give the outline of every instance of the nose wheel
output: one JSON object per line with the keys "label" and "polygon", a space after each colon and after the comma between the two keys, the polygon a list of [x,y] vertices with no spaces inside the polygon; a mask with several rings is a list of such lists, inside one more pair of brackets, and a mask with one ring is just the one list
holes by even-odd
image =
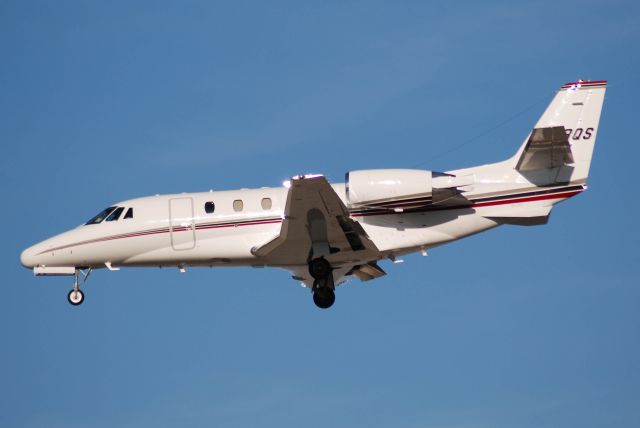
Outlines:
{"label": "nose wheel", "polygon": [[68,294],[67,298],[68,298],[69,303],[75,306],[77,306],[81,304],[84,300],[84,294],[81,290],[77,289],[72,289]]}
{"label": "nose wheel", "polygon": [[83,303],[84,299],[84,293],[80,289],[79,273],[83,274],[82,283],[86,282],[92,270],[93,269],[89,268],[86,273],[80,269],[76,269],[74,275],[74,280],[73,289],[68,293],[67,298],[69,303],[74,306],[77,306]]}

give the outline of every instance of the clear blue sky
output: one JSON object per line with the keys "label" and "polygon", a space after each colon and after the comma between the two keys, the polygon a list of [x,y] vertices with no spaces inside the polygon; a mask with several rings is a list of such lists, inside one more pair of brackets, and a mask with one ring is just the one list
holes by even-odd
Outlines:
{"label": "clear blue sky", "polygon": [[[637,1],[497,1],[432,4],[425,2],[133,2],[3,1],[0,5],[0,116],[2,223],[6,225],[0,259],[3,281],[0,309],[0,427],[357,427],[628,427],[640,425],[640,302],[637,174],[640,151],[638,147],[640,11]],[[112,202],[148,194],[279,185],[287,176],[318,171],[339,182],[348,169],[415,166],[443,170],[502,160],[516,150],[560,84],[579,78],[610,80],[588,191],[556,208],[547,227],[504,227],[432,251],[428,258],[408,257],[403,265],[383,264],[390,275],[370,283],[352,282],[338,290],[337,303],[329,312],[314,308],[310,294],[282,271],[263,269],[133,270],[95,272],[85,288],[86,302],[76,309],[66,302],[70,278],[35,278],[18,263],[21,249],[82,222]]]}

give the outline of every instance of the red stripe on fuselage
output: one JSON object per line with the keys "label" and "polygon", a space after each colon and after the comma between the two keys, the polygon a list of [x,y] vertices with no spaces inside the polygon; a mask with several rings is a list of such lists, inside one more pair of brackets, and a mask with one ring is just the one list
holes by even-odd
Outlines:
{"label": "red stripe on fuselage", "polygon": [[[43,251],[38,255],[51,252],[83,245],[114,240],[137,237],[158,234],[162,234],[171,232],[170,228],[155,230],[143,231],[92,239],[49,249]],[[195,227],[196,230],[216,228],[220,228],[237,227],[278,223],[282,222],[281,218],[276,220],[265,220],[247,221],[243,223],[230,223],[196,226]],[[185,227],[181,226],[173,229],[173,232],[181,232],[193,230],[191,227]]]}
{"label": "red stripe on fuselage", "polygon": [[473,204],[470,208],[474,208],[497,205],[511,204],[544,200],[568,198],[582,192],[584,190],[578,190],[567,192],[536,196],[495,201],[481,202]]}
{"label": "red stripe on fuselage", "polygon": [[[518,198],[518,197],[507,199],[508,195],[504,199],[482,202],[477,202],[467,206],[437,207],[426,207],[422,210],[407,212],[406,214],[421,212],[442,211],[456,209],[468,209],[479,208],[488,206],[512,204],[519,203],[545,200],[569,198],[585,190],[584,187],[583,189],[570,191]],[[375,212],[363,212],[350,215],[353,217],[360,217],[382,215],[391,215],[396,214],[400,215],[403,213],[395,213],[387,211],[379,211]]]}

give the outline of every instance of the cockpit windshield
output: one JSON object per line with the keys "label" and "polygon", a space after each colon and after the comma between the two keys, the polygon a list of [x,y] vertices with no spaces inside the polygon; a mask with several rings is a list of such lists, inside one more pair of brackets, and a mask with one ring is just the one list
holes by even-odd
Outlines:
{"label": "cockpit windshield", "polygon": [[120,217],[124,209],[123,207],[119,207],[115,210],[107,217],[105,221],[109,222],[112,221],[117,221]]}
{"label": "cockpit windshield", "polygon": [[116,209],[117,207],[113,206],[105,209],[98,214],[94,217],[85,223],[85,225],[97,224],[100,223]]}

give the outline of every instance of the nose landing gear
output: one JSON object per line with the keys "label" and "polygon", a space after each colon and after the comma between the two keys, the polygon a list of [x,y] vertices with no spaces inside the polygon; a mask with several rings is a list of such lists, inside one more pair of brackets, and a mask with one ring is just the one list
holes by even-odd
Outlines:
{"label": "nose landing gear", "polygon": [[79,274],[82,273],[82,283],[86,282],[87,279],[92,272],[92,268],[89,268],[86,272],[80,269],[76,269],[74,275],[74,282],[73,289],[68,293],[67,298],[70,304],[77,306],[83,303],[84,299],[84,293],[79,289],[80,283],[79,278]]}

